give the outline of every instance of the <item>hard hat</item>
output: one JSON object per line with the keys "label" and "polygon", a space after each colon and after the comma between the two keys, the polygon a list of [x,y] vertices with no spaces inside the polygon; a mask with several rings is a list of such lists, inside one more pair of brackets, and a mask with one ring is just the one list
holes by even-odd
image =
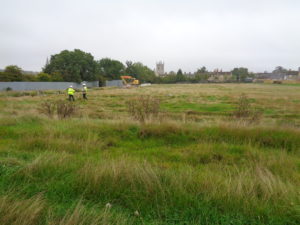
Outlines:
{"label": "hard hat", "polygon": [[71,88],[74,86],[70,85],[70,89]]}
{"label": "hard hat", "polygon": [[84,82],[83,86],[87,86],[86,85]]}

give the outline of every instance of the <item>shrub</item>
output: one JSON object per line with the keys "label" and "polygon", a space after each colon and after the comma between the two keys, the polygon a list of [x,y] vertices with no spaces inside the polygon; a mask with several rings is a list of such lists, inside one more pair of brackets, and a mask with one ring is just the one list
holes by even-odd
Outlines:
{"label": "shrub", "polygon": [[76,107],[73,103],[64,101],[62,100],[60,100],[56,102],[57,116],[61,119],[67,118],[72,116],[75,112],[76,111]]}
{"label": "shrub", "polygon": [[44,101],[46,102],[42,102],[39,108],[38,107],[39,112],[46,115],[51,118],[54,116],[56,109],[54,102]]}
{"label": "shrub", "polygon": [[12,88],[10,87],[8,87],[4,90],[8,91],[12,91]]}
{"label": "shrub", "polygon": [[31,91],[30,94],[31,97],[38,96],[39,95],[39,91]]}
{"label": "shrub", "polygon": [[263,112],[259,111],[258,110],[253,108],[250,102],[250,99],[244,94],[243,94],[239,97],[237,109],[233,112],[233,116],[238,119],[242,119],[252,123],[253,122],[257,122],[261,119],[262,113]]}
{"label": "shrub", "polygon": [[249,117],[251,112],[251,105],[248,97],[244,94],[243,94],[239,97],[237,109],[233,113],[236,118],[242,118]]}
{"label": "shrub", "polygon": [[128,101],[127,104],[129,114],[135,119],[137,119],[139,122],[144,123],[148,120],[150,119],[157,118],[159,113],[160,104],[160,100],[157,98],[152,96],[146,95],[148,96],[139,96]]}
{"label": "shrub", "polygon": [[58,100],[56,101],[51,101],[43,102],[38,109],[39,112],[46,115],[51,118],[52,118],[56,115],[59,119],[62,119],[70,117],[75,114],[75,113],[77,109],[76,105],[74,103],[68,102],[62,100]]}

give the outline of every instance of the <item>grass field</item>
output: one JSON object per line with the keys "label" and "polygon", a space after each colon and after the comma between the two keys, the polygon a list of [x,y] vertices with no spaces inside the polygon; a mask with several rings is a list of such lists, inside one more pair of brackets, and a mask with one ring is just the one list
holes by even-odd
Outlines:
{"label": "grass field", "polygon": [[[75,97],[78,110],[72,118],[64,119],[50,118],[42,114],[38,110],[42,102],[56,100],[66,100],[67,96],[63,93],[51,91],[41,93],[31,92],[0,92],[0,224],[14,225],[49,224],[69,225],[94,224],[227,224],[267,224],[284,225],[300,223],[300,85],[250,84],[202,84],[200,85],[155,85],[148,87],[128,89],[104,88],[88,91],[88,101],[83,101],[79,92]],[[160,100],[160,114],[145,123],[140,123],[129,115],[126,103],[141,95],[150,95]],[[253,110],[257,110],[262,114],[254,121],[232,117],[233,112],[239,107],[239,99],[242,93],[246,94]]]}

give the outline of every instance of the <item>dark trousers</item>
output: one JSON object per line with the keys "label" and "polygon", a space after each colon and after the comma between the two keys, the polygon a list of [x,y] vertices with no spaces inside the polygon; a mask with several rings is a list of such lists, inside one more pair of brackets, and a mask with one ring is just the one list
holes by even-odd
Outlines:
{"label": "dark trousers", "polygon": [[86,93],[83,93],[83,99],[86,99],[87,101]]}
{"label": "dark trousers", "polygon": [[69,95],[69,101],[75,101],[74,96],[73,95]]}

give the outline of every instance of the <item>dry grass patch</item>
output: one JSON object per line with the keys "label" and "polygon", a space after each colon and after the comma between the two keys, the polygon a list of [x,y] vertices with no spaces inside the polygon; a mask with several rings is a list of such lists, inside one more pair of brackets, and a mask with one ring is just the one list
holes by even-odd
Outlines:
{"label": "dry grass patch", "polygon": [[0,197],[0,224],[3,225],[31,225],[40,224],[40,219],[42,216],[45,205],[43,200],[41,196],[31,197],[33,198],[22,200],[14,200],[11,196],[7,195],[8,196],[4,196]]}

